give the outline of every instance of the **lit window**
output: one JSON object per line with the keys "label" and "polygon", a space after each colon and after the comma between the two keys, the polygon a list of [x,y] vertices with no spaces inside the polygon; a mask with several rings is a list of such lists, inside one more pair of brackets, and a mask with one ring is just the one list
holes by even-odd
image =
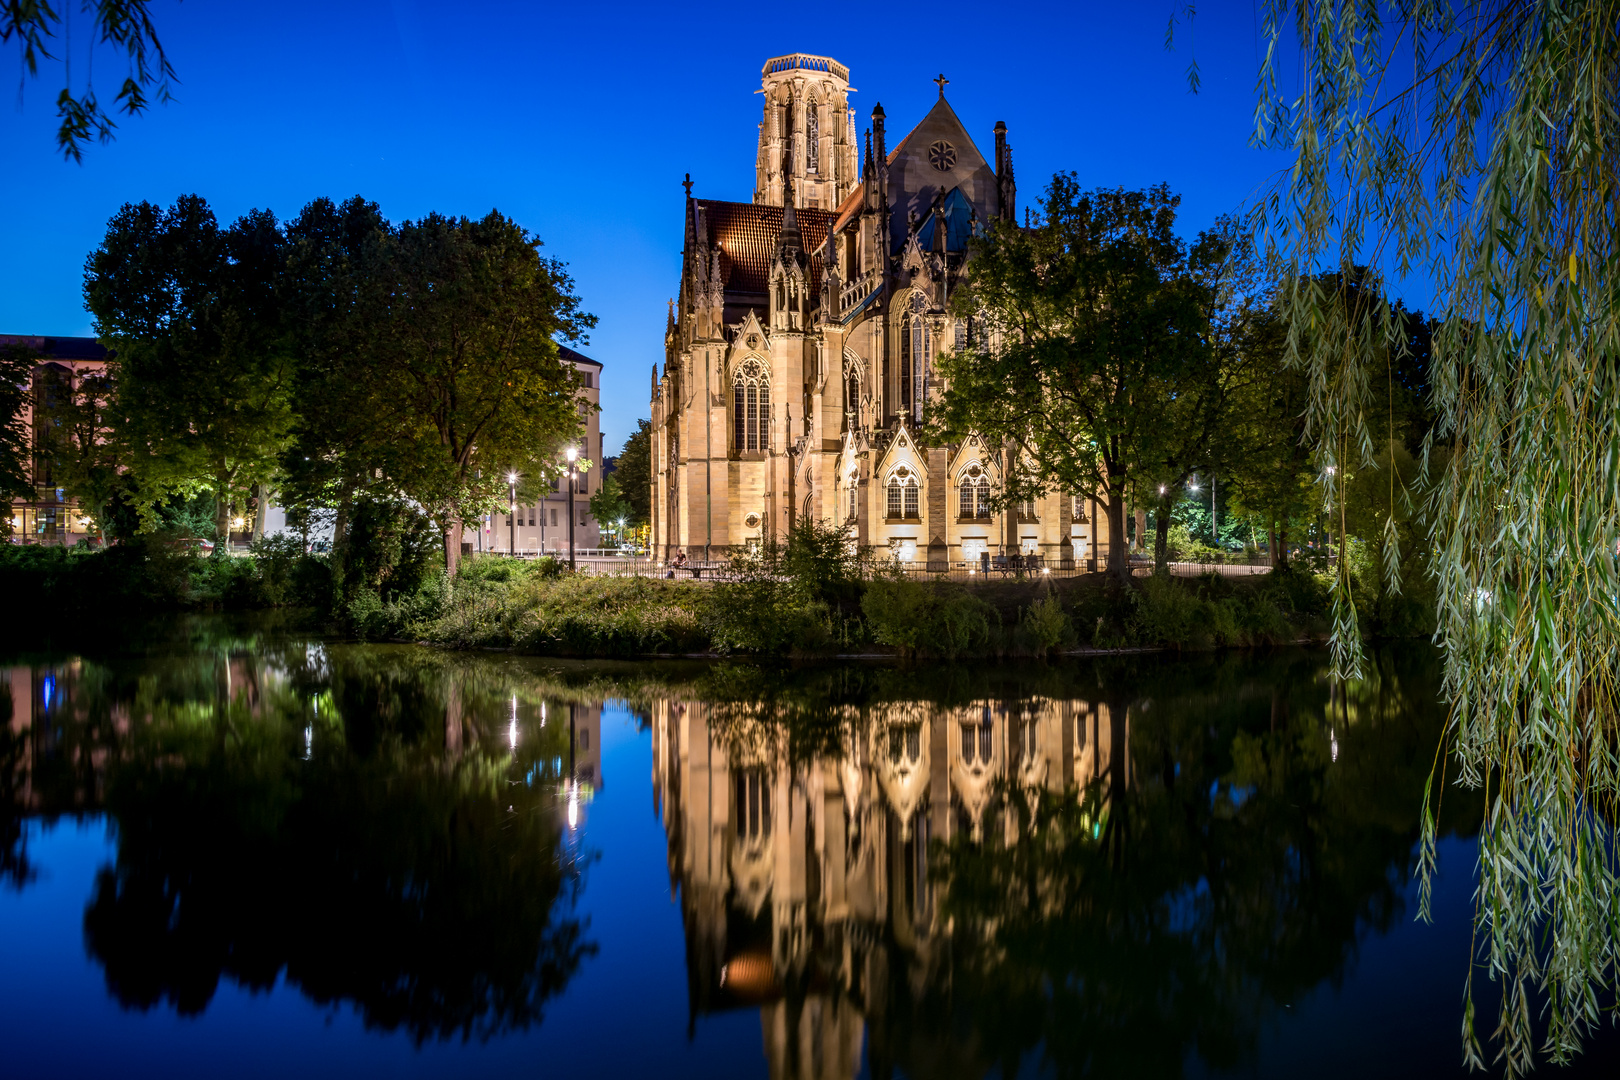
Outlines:
{"label": "lit window", "polygon": [[763,366],[757,360],[749,359],[741,365],[734,379],[734,448],[741,451],[769,450],[769,387]]}

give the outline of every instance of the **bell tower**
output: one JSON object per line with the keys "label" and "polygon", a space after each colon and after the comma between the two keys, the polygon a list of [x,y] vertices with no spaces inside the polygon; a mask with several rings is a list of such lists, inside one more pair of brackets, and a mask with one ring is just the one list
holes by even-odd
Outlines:
{"label": "bell tower", "polygon": [[784,206],[784,180],[791,175],[798,208],[832,210],[858,183],[858,158],[853,113],[846,97],[855,91],[848,85],[848,68],[831,58],[799,53],[767,60],[762,70],[763,118],[759,130],[754,203],[775,206]]}

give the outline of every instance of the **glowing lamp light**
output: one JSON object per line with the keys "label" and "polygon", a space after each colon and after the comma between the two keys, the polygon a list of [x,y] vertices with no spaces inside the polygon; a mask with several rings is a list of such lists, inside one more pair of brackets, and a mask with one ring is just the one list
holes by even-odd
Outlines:
{"label": "glowing lamp light", "polygon": [[1050,567],[1043,567],[1042,570],[1043,575],[1050,573]]}
{"label": "glowing lamp light", "polygon": [[568,461],[571,465],[577,459],[578,453],[577,448],[573,446],[569,446],[566,451],[566,456]]}
{"label": "glowing lamp light", "polygon": [[569,791],[567,809],[568,825],[571,831],[578,827],[579,803],[578,782],[574,781],[570,786]]}
{"label": "glowing lamp light", "polygon": [[509,483],[514,484],[517,478],[517,474],[515,472],[511,472],[508,477]]}
{"label": "glowing lamp light", "polygon": [[237,517],[232,520],[232,528],[239,530],[243,528],[245,524],[245,519],[242,517]]}
{"label": "glowing lamp light", "polygon": [[1167,488],[1163,485],[1160,485],[1158,490],[1160,495],[1165,494]]}

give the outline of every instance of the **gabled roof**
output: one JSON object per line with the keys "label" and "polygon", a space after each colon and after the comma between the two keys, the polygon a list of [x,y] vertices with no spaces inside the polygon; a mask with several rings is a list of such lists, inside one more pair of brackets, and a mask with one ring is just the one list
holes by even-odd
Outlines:
{"label": "gabled roof", "polygon": [[558,346],[560,358],[565,362],[577,364],[583,364],[602,369],[603,364],[588,357],[566,346],[559,343]]}
{"label": "gabled roof", "polygon": [[[782,224],[783,207],[724,201],[694,200],[702,210],[708,233],[707,241],[722,252],[722,274],[726,296],[765,297],[768,291],[770,268],[775,258]],[[804,252],[814,255],[824,246],[835,213],[816,209],[796,208]],[[820,259],[812,257],[809,261],[812,293],[819,291],[821,278]]]}

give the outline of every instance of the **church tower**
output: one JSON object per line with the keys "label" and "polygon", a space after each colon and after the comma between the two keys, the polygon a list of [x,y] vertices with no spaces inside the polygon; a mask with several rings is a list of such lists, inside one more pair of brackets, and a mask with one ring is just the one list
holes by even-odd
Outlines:
{"label": "church tower", "polygon": [[848,69],[834,59],[799,53],[767,60],[762,70],[763,117],[759,131],[754,204],[784,206],[784,177],[791,176],[799,209],[834,210],[859,182],[857,145],[852,110],[848,103]]}

